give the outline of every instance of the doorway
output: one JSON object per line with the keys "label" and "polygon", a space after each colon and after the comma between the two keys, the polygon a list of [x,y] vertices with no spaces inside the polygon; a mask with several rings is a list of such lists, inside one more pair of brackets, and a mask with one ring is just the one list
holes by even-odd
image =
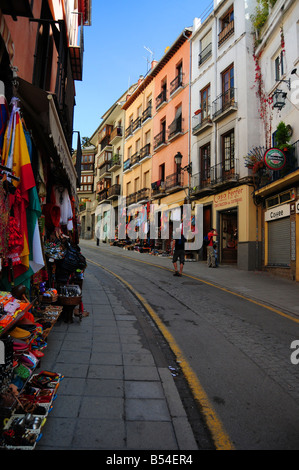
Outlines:
{"label": "doorway", "polygon": [[220,259],[222,263],[237,263],[238,259],[238,209],[232,209],[222,212],[220,215]]}

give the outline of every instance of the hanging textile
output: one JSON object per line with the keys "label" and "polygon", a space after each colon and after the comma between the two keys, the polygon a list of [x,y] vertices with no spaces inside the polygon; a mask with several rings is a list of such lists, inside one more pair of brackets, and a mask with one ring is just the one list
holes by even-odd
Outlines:
{"label": "hanging textile", "polygon": [[[23,240],[23,248],[20,257],[21,263],[14,267],[14,277],[16,278],[30,269],[30,256],[34,255],[30,250],[30,245],[32,248],[35,229],[31,226],[36,224],[37,220],[36,214],[40,214],[39,202],[37,196],[36,190],[30,191],[36,187],[29,152],[18,105],[18,99],[13,97],[12,102],[13,107],[4,139],[3,152],[4,165],[13,170],[14,174],[21,179],[17,182],[12,179],[12,184],[19,190],[21,200],[20,205],[16,206],[15,201],[11,203],[11,211],[17,210],[19,215],[19,222]],[[32,210],[35,215],[31,220]],[[30,230],[28,232],[28,217]],[[38,265],[41,261],[39,258]],[[39,252],[39,245],[37,247]]]}
{"label": "hanging textile", "polygon": [[0,179],[0,258],[6,258],[8,251],[8,234],[9,214],[9,203],[8,196],[5,191],[3,185],[3,183]]}
{"label": "hanging textile", "polygon": [[73,229],[73,212],[71,202],[68,191],[67,189],[56,185],[55,189],[55,193],[56,203],[60,208],[60,223],[61,225],[65,225],[67,226],[67,230],[72,231]]}

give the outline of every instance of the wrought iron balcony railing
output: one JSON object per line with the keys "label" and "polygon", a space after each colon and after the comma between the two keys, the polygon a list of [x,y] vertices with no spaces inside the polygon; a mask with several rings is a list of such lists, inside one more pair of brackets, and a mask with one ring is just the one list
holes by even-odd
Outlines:
{"label": "wrought iron balcony railing", "polygon": [[144,159],[146,157],[150,156],[150,154],[151,144],[149,144],[145,145],[145,146],[141,148],[140,153],[140,160]]}
{"label": "wrought iron balcony railing", "polygon": [[150,194],[150,189],[148,188],[144,188],[138,191],[137,190],[136,198],[137,202],[141,201],[142,200],[147,200],[149,198]]}
{"label": "wrought iron balcony railing", "polygon": [[166,134],[164,129],[163,131],[162,131],[154,137],[154,148],[155,150],[159,148],[161,145],[166,144]]}
{"label": "wrought iron balcony railing", "polygon": [[168,134],[168,139],[170,140],[182,133],[182,116],[180,116],[172,122],[168,128],[169,136]]}
{"label": "wrought iron balcony railing", "polygon": [[149,105],[146,110],[142,113],[142,123],[146,121],[148,119],[152,117],[152,107],[153,106]]}
{"label": "wrought iron balcony railing", "polygon": [[171,95],[178,89],[183,86],[182,76],[180,73],[175,79],[170,82],[170,95]]}
{"label": "wrought iron balcony railing", "polygon": [[203,49],[201,53],[199,53],[198,60],[198,66],[202,65],[212,54],[212,43],[210,43]]}
{"label": "wrought iron balcony railing", "polygon": [[119,184],[113,184],[108,190],[108,196],[109,198],[113,198],[119,196],[120,196],[121,192],[121,185]]}
{"label": "wrought iron balcony railing", "polygon": [[166,90],[162,90],[162,91],[156,98],[156,109],[158,109],[165,101],[166,103],[166,98],[167,94]]}
{"label": "wrought iron balcony railing", "polygon": [[232,111],[236,109],[237,109],[236,94],[236,88],[229,88],[228,90],[224,92],[216,98],[216,100],[212,102],[213,118],[214,119],[226,111]]}
{"label": "wrought iron balcony railing", "polygon": [[139,163],[140,159],[140,152],[137,152],[131,156],[131,167]]}
{"label": "wrought iron balcony railing", "polygon": [[231,22],[226,25],[218,35],[218,46],[219,46],[229,38],[234,32],[234,20],[231,21]]}

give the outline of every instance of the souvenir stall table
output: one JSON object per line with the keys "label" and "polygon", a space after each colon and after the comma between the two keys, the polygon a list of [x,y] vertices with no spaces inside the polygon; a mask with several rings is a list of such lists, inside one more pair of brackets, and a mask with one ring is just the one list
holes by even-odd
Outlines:
{"label": "souvenir stall table", "polygon": [[14,449],[29,450],[34,449],[42,434],[41,432],[53,403],[59,383],[62,378],[61,374],[50,371],[44,371],[36,372],[39,367],[47,345],[44,334],[57,320],[60,313],[59,309],[53,310],[49,316],[41,314],[39,318],[35,318],[32,313],[34,302],[28,302],[26,298],[18,299],[8,292],[0,291],[0,340],[4,347],[5,362],[0,367],[0,449]]}

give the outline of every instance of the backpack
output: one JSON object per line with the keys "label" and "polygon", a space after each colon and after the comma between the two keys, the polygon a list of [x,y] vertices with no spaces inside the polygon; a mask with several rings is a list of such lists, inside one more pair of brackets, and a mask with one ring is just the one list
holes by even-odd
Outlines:
{"label": "backpack", "polygon": [[203,246],[208,246],[209,243],[211,239],[209,238],[207,237],[209,236],[205,236],[203,240]]}

